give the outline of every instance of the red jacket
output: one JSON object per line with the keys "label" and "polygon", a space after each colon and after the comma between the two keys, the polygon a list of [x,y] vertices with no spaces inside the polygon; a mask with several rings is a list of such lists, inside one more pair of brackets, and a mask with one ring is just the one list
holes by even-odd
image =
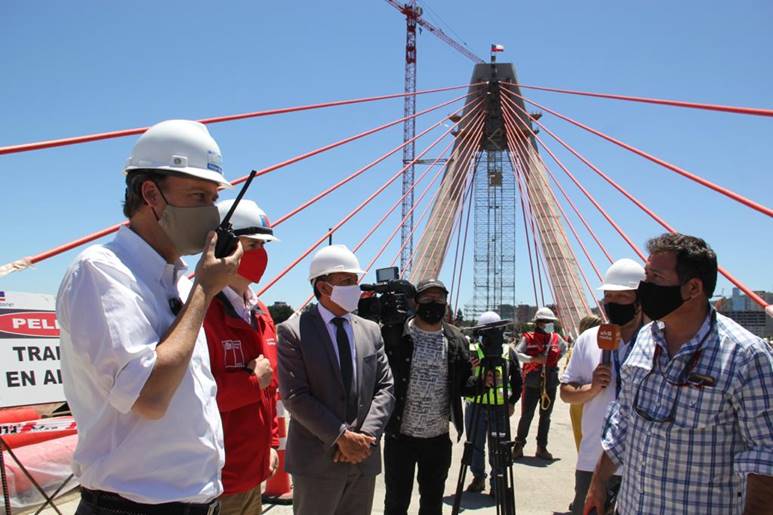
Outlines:
{"label": "red jacket", "polygon": [[[526,349],[524,353],[530,356],[538,356],[545,355],[546,347],[549,341],[550,349],[547,354],[546,365],[548,369],[556,367],[561,355],[561,350],[559,344],[559,337],[557,333],[545,333],[544,332],[525,332],[523,336],[526,342]],[[522,369],[524,377],[534,371],[541,370],[543,364],[530,362],[524,363]]]}
{"label": "red jacket", "polygon": [[[276,340],[274,325],[269,313],[264,304],[260,303],[254,315],[256,329],[245,322],[235,311],[225,295],[221,293],[212,302],[205,318],[204,325],[209,349],[212,372],[217,384],[217,401],[222,421],[225,449],[225,464],[222,470],[222,480],[225,494],[239,493],[252,489],[268,478],[270,471],[270,448],[279,446],[275,396],[277,387]],[[245,368],[249,362],[262,354],[269,360],[275,372],[271,385],[262,391],[256,376]]]}

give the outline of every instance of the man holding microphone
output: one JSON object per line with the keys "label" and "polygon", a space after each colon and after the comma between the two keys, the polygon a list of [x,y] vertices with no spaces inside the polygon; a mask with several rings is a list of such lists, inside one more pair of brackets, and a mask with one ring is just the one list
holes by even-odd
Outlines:
{"label": "man holding microphone", "polygon": [[[617,261],[607,270],[604,283],[600,288],[604,293],[604,308],[609,322],[619,328],[619,342],[615,351],[602,350],[599,344],[599,334],[613,329],[606,325],[594,327],[584,332],[578,337],[570,360],[561,378],[560,396],[563,401],[575,405],[583,405],[582,420],[582,434],[575,475],[575,496],[571,507],[573,515],[582,515],[584,501],[593,475],[594,468],[602,452],[601,435],[608,405],[617,398],[620,389],[619,376],[620,368],[634,344],[639,330],[644,322],[636,291],[640,281],[644,280],[645,274],[644,268],[633,260],[625,258]],[[615,474],[608,485],[619,484],[620,476]]]}

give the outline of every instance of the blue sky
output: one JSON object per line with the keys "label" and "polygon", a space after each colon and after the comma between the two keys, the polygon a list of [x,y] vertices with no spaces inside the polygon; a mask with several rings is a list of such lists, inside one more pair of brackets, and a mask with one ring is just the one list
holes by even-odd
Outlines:
{"label": "blue sky", "polygon": [[[147,125],[169,118],[198,118],[314,102],[399,92],[403,88],[404,18],[383,0],[336,2],[205,2],[201,1],[65,2],[28,2],[12,0],[0,3],[3,79],[0,83],[0,146]],[[485,58],[491,41],[507,47],[499,60],[513,62],[523,83],[730,104],[773,107],[772,5],[769,1],[519,2],[425,1],[426,16]],[[0,157],[3,188],[0,263],[37,253],[121,220],[122,167],[136,138],[127,138]],[[530,92],[534,99],[765,204],[773,205],[772,119],[760,118]],[[546,114],[542,120],[681,231],[703,236],[716,250],[722,264],[753,288],[773,291],[771,220]],[[401,116],[402,101],[398,100],[249,120],[209,126],[223,151],[226,175],[232,178]],[[401,142],[403,128],[399,126],[258,179],[249,193],[273,219]],[[338,192],[277,228],[281,243],[271,244],[268,280],[401,166],[399,153]],[[419,89],[467,83],[473,64],[425,31],[418,39]],[[661,229],[554,143],[550,145],[640,246]],[[71,252],[0,280],[1,290],[55,293],[65,268],[76,254]],[[353,246],[399,195],[399,182],[337,233],[335,241]],[[553,168],[616,259],[633,253],[559,170]],[[266,294],[265,301],[284,300],[296,306],[308,295],[305,261]],[[520,221],[517,248],[517,300],[533,299]],[[360,259],[366,264],[399,220],[397,212],[362,250]],[[454,97],[453,92],[419,97],[418,110]],[[472,299],[472,268],[465,272],[462,302]],[[601,270],[607,265],[583,229],[579,229]],[[418,120],[417,132],[440,118],[435,112]],[[399,249],[396,241],[379,264],[387,264]],[[435,132],[417,143],[417,153],[439,133]],[[729,283],[721,279],[717,292],[731,293]],[[583,257],[579,260],[596,283]],[[443,277],[450,281],[450,264]]]}

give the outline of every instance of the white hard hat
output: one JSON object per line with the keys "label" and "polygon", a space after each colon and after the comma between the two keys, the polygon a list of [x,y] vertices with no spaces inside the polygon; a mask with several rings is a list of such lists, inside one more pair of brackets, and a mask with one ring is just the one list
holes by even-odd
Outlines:
{"label": "white hard hat", "polygon": [[546,307],[542,307],[537,310],[535,315],[532,321],[547,320],[552,321],[556,321],[557,319],[552,310]]}
{"label": "white hard hat", "polygon": [[[256,203],[250,200],[242,199],[238,205],[230,220],[235,235],[268,242],[279,240],[273,234],[273,230],[266,214]],[[222,221],[234,203],[235,199],[222,200],[216,204]]]}
{"label": "white hard hat", "polygon": [[486,311],[480,315],[478,321],[478,325],[484,325],[501,321],[500,315],[493,311]]}
{"label": "white hard hat", "polygon": [[124,168],[125,173],[141,169],[150,169],[162,172],[175,172],[214,182],[224,188],[232,185],[224,178],[222,170],[222,158],[219,146],[211,136],[205,126],[199,122],[187,120],[167,120],[154,125],[142,134],[135,144]]}
{"label": "white hard hat", "polygon": [[330,245],[318,251],[314,256],[310,264],[309,279],[311,281],[318,277],[333,273],[352,273],[360,275],[365,274],[365,271],[361,269],[357,257],[344,245]]}
{"label": "white hard hat", "polygon": [[604,283],[597,289],[608,291],[617,291],[636,290],[640,282],[645,280],[645,270],[640,264],[631,259],[623,258],[613,263],[607,270]]}

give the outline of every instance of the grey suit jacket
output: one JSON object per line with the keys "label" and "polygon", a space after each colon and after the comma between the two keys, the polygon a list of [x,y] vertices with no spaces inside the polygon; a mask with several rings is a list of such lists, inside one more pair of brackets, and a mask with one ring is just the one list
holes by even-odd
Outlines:
{"label": "grey suit jacket", "polygon": [[345,428],[346,398],[339,364],[328,332],[316,305],[295,315],[277,327],[279,386],[284,405],[291,414],[286,450],[286,470],[292,474],[312,476],[328,476],[332,474],[348,474],[352,467],[358,467],[363,474],[375,475],[381,472],[380,439],[394,407],[393,378],[384,349],[384,345],[379,326],[375,323],[353,315],[351,320],[356,356],[356,367],[358,413],[356,422],[350,429],[374,436],[379,444],[368,459],[357,465],[334,463],[335,442]]}

